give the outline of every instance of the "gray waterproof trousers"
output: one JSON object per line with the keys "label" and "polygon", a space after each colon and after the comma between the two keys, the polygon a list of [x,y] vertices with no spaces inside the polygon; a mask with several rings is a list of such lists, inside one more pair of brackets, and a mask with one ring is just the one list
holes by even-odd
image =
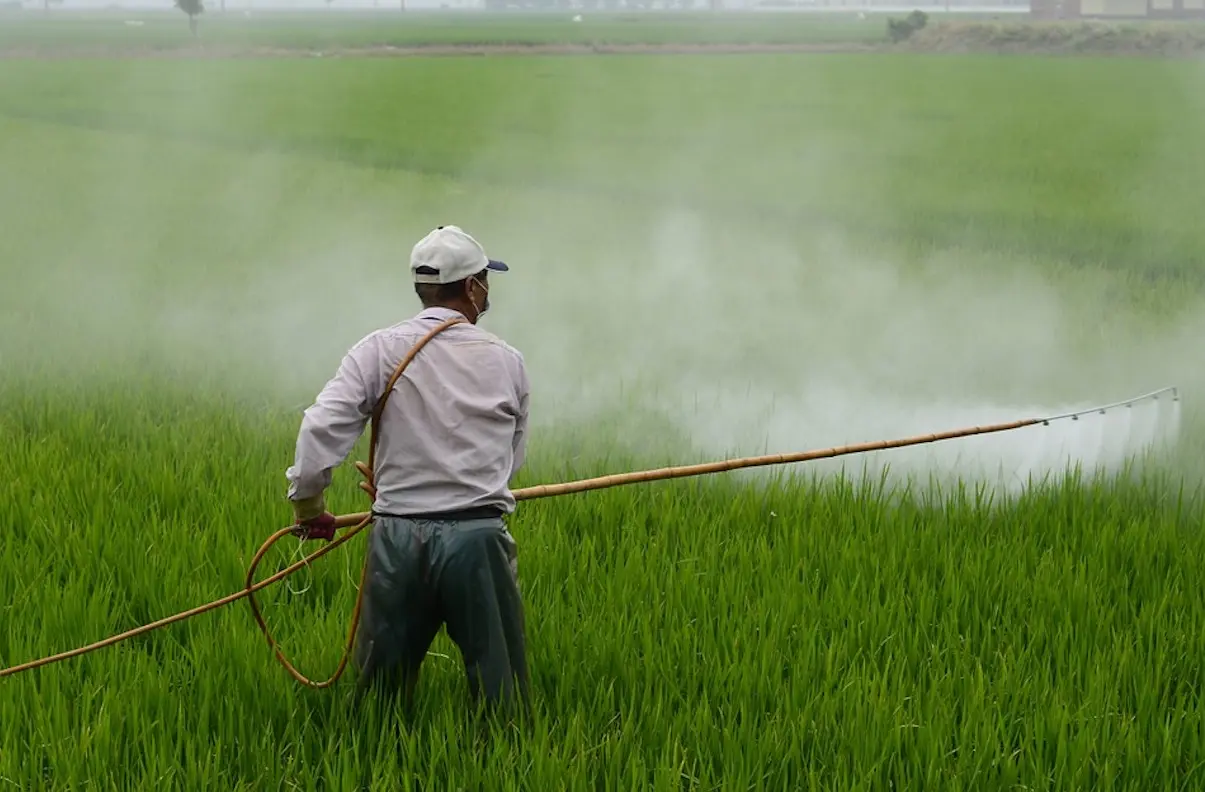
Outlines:
{"label": "gray waterproof trousers", "polygon": [[392,692],[401,687],[409,704],[421,665],[439,629],[444,625],[461,653],[472,699],[484,699],[486,704],[511,703],[518,695],[525,704],[529,691],[523,607],[518,587],[516,545],[499,511],[471,510],[458,513],[401,517],[375,515],[369,539],[367,565],[355,657],[360,673],[360,693],[377,684]]}

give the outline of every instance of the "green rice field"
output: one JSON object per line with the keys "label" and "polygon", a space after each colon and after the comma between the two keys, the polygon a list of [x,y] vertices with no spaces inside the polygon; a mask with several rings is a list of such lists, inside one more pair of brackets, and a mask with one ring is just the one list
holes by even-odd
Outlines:
{"label": "green rice field", "polygon": [[[511,519],[525,601],[535,711],[513,725],[475,722],[456,646],[442,633],[430,650],[412,715],[381,699],[353,711],[354,667],[330,690],[302,688],[277,664],[244,601],[77,658],[0,679],[0,790],[154,789],[277,790],[1184,790],[1205,788],[1205,410],[1205,223],[1201,223],[1205,70],[1194,60],[853,53],[198,59],[12,58],[0,67],[0,601],[0,669],[84,645],[238,591],[255,550],[291,517],[284,478],[302,412],[358,339],[419,310],[407,275],[410,246],[435,225],[459,223],[513,270],[494,279],[485,326],[523,351],[533,385],[531,454],[514,487],[736,456],[799,451],[1056,414],[1177,386],[1181,413],[1176,445],[1103,477],[1084,464],[1063,476],[1060,437],[1073,465],[1142,433],[1143,407],[933,446],[524,501]],[[362,535],[257,597],[284,652],[309,678],[326,679],[340,661],[365,548]],[[338,514],[369,508],[351,461],[368,459],[361,441],[327,495]],[[259,579],[321,546],[287,539],[270,550]],[[1046,476],[1025,488],[999,486],[971,463]],[[316,21],[311,29],[254,33],[301,47],[333,36]],[[560,39],[545,29],[486,21],[491,36]],[[716,36],[678,22],[677,40]]]}

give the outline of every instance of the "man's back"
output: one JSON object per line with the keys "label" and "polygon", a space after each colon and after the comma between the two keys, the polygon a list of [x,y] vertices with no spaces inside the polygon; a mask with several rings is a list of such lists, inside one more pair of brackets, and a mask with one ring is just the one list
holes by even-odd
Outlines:
{"label": "man's back", "polygon": [[[524,461],[529,386],[522,356],[503,341],[474,325],[463,323],[445,329],[423,347],[407,367],[387,401],[380,428],[375,481],[377,492],[376,511],[386,514],[444,512],[482,506],[497,506],[510,513],[515,505],[507,483]],[[373,385],[378,398],[399,362],[426,333],[456,312],[431,307],[412,319],[377,333],[380,363]]]}
{"label": "man's back", "polygon": [[[381,421],[374,474],[377,497],[372,510],[380,514],[401,515],[454,511],[490,505],[512,513],[515,502],[507,484],[525,459],[529,387],[522,354],[491,334],[468,322],[446,328],[429,341],[410,362],[388,398]],[[328,465],[337,463],[341,450],[353,444],[363,425],[352,426],[345,416],[353,412],[359,420],[371,414],[397,365],[423,336],[443,321],[459,315],[456,311],[434,306],[405,321],[366,336],[347,353],[336,377],[329,382],[303,420],[316,431],[303,432],[296,463],[289,473],[296,494],[305,495],[329,484]]]}

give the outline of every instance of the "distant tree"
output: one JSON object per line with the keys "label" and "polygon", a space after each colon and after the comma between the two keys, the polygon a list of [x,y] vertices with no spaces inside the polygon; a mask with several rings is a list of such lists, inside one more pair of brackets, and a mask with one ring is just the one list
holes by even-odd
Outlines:
{"label": "distant tree", "polygon": [[902,20],[891,18],[887,20],[888,33],[890,40],[897,43],[910,38],[913,33],[925,27],[929,16],[920,10],[915,10]]}
{"label": "distant tree", "polygon": [[197,35],[197,17],[204,13],[204,0],[174,0],[175,6],[188,15],[190,31],[195,38]]}
{"label": "distant tree", "polygon": [[51,5],[62,5],[64,0],[44,0],[44,10],[48,13],[50,9]]}

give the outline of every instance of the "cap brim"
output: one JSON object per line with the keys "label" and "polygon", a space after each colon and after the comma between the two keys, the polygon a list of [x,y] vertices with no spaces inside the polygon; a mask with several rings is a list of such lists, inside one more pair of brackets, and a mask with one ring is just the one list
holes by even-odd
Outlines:
{"label": "cap brim", "polygon": [[507,264],[498,260],[488,259],[487,269],[492,271],[503,272],[509,271],[509,268]]}

